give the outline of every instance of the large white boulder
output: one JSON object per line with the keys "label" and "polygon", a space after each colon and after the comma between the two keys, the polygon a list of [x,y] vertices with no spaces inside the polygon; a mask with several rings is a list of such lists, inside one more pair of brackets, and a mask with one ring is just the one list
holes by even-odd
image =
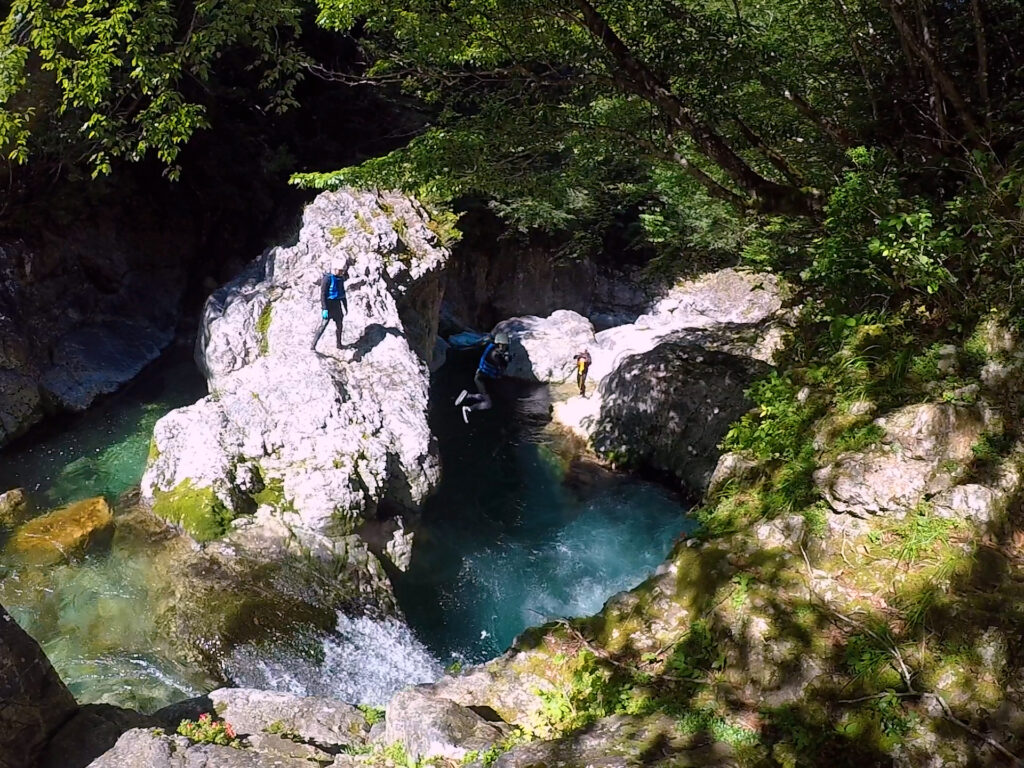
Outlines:
{"label": "large white boulder", "polygon": [[[428,226],[429,214],[413,200],[401,195],[344,190],[322,194],[306,208],[296,244],[271,249],[207,300],[196,354],[211,393],[194,405],[171,412],[156,424],[150,461],[141,488],[159,514],[180,523],[200,538],[211,538],[230,519],[263,503],[295,530],[342,535],[386,498],[413,507],[431,491],[440,476],[437,449],[426,421],[428,368],[434,347],[443,266],[449,254]],[[348,303],[342,349],[335,349],[334,328],[327,328],[315,353],[309,346],[320,320],[319,281],[334,260],[345,262]]]}
{"label": "large white boulder", "polygon": [[[816,471],[813,479],[822,495],[834,510],[861,516],[881,514],[903,515],[924,499],[950,490],[955,486],[959,468],[973,460],[972,447],[980,437],[985,427],[984,413],[980,408],[947,404],[925,403],[902,408],[875,420],[885,434],[878,443],[865,451],[843,454],[832,463]],[[961,504],[961,495],[944,498],[945,505],[954,507]]]}
{"label": "large white boulder", "polygon": [[[605,394],[603,382],[633,356],[646,354],[666,342],[706,348],[772,364],[784,343],[785,329],[783,303],[786,287],[775,276],[730,269],[722,270],[676,285],[633,323],[613,327],[595,334],[592,344],[587,345],[593,360],[589,373],[588,398],[571,397],[555,403],[554,420],[589,441],[599,425]],[[534,370],[535,377],[542,380],[541,370]]]}
{"label": "large white boulder", "polygon": [[544,319],[536,316],[515,317],[501,322],[493,330],[494,334],[504,331],[510,335],[512,357],[507,373],[511,376],[528,380],[546,382],[563,382],[574,375],[574,356],[581,349],[594,347],[596,341],[593,327],[590,321],[578,313],[568,310],[557,310]]}

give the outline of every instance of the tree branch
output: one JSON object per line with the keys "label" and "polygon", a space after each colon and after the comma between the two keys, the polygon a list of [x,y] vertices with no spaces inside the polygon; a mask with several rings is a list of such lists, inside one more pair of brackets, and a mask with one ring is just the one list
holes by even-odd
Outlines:
{"label": "tree branch", "polygon": [[944,69],[935,51],[927,41],[920,40],[913,30],[903,8],[903,0],[884,0],[901,38],[911,52],[922,62],[942,94],[953,106],[959,119],[970,136],[977,137],[981,135],[978,124],[961,92],[952,78]]}
{"label": "tree branch", "polygon": [[636,93],[656,107],[671,123],[690,137],[699,151],[713,161],[742,189],[749,194],[756,208],[764,211],[802,215],[815,215],[821,207],[816,196],[798,188],[779,184],[763,177],[746,163],[711,126],[697,118],[662,79],[636,57],[589,0],[572,0],[582,14],[582,23],[611,56],[618,70],[613,76],[625,87]]}
{"label": "tree branch", "polygon": [[732,117],[741,133],[752,146],[757,148],[788,181],[795,186],[804,186],[806,182],[802,174],[791,166],[784,156],[777,150],[769,145],[762,137],[751,129],[737,114]]}

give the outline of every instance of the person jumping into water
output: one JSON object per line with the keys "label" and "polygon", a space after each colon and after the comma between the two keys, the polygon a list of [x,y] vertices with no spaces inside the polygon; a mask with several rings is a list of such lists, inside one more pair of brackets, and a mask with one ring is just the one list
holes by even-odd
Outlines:
{"label": "person jumping into water", "polygon": [[[487,382],[497,380],[503,376],[510,360],[508,334],[504,332],[498,332],[495,336],[493,341],[487,345],[480,359],[474,379],[478,394],[470,394],[467,390],[463,390],[455,400],[456,407],[462,405],[462,416],[464,421],[468,424],[468,415],[470,411],[490,409],[494,404],[488,391]],[[471,403],[463,406],[464,402]]]}
{"label": "person jumping into water", "polygon": [[321,315],[322,321],[312,341],[311,348],[315,352],[317,343],[331,320],[335,321],[336,337],[336,347],[341,350],[342,344],[343,320],[348,308],[344,282],[347,266],[344,260],[337,259],[331,262],[331,272],[323,274],[320,283]]}

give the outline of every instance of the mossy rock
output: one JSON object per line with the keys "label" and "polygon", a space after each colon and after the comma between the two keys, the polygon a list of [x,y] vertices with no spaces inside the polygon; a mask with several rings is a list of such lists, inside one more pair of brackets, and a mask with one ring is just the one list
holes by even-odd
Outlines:
{"label": "mossy rock", "polygon": [[20,560],[37,565],[51,565],[80,557],[90,551],[108,545],[112,539],[114,528],[114,518],[109,504],[101,497],[95,497],[72,504],[31,520],[17,529],[9,540],[6,548],[7,552]]}
{"label": "mossy rock", "polygon": [[210,487],[195,487],[190,480],[186,480],[169,491],[154,490],[153,512],[165,520],[181,527],[194,539],[199,542],[205,542],[221,537],[226,531],[234,516]]}
{"label": "mossy rock", "polygon": [[0,495],[0,529],[6,528],[11,529],[25,521],[29,515],[27,501],[23,489],[15,488]]}

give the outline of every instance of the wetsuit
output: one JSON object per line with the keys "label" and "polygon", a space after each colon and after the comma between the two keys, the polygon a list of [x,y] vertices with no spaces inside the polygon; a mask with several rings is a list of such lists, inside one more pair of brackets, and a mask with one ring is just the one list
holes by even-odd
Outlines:
{"label": "wetsuit", "polygon": [[589,351],[585,351],[573,356],[576,364],[577,376],[576,380],[581,396],[586,396],[586,381],[589,368],[592,363],[592,359]]}
{"label": "wetsuit", "polygon": [[472,411],[490,409],[493,403],[485,382],[492,381],[502,377],[509,363],[509,352],[492,342],[488,344],[481,356],[474,379],[479,394],[470,394],[466,396],[465,401],[472,404],[468,406]]}
{"label": "wetsuit", "polygon": [[320,282],[322,321],[314,337],[311,347],[315,351],[317,343],[331,320],[335,321],[336,331],[336,345],[339,350],[342,346],[342,335],[344,315],[347,311],[347,299],[344,284],[344,277],[333,274],[325,273]]}

